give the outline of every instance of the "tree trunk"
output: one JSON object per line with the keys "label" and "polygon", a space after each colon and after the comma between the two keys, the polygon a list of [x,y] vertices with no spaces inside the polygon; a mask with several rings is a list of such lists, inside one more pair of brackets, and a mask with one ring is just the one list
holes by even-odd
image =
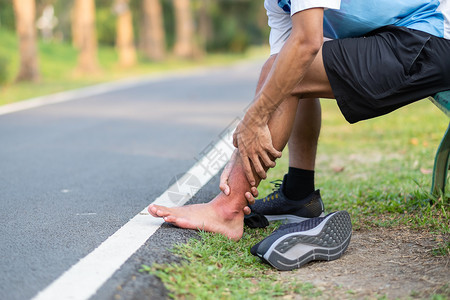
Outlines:
{"label": "tree trunk", "polygon": [[81,33],[79,29],[80,28],[79,19],[76,14],[81,10],[78,8],[79,2],[76,0],[74,0],[73,8],[71,12],[71,31],[72,43],[73,47],[79,50],[81,47]]}
{"label": "tree trunk", "polygon": [[163,23],[163,16],[161,4],[158,0],[143,0],[142,3],[143,20],[142,22],[143,24],[141,32],[141,49],[146,57],[152,60],[156,61],[160,61],[164,59],[166,54],[165,49],[165,33]]}
{"label": "tree trunk", "polygon": [[95,5],[94,0],[75,0],[74,6],[73,23],[74,44],[79,47],[78,66],[78,70],[84,73],[95,72],[99,70],[97,55],[97,45],[95,23]]}
{"label": "tree trunk", "polygon": [[129,8],[129,0],[116,0],[114,7],[114,10],[117,15],[116,41],[116,45],[118,50],[119,56],[119,64],[124,67],[128,67],[134,65],[136,62],[136,51],[134,43],[133,29],[132,16],[131,11]]}
{"label": "tree trunk", "polygon": [[18,75],[16,79],[18,81],[37,81],[39,77],[37,50],[36,30],[35,23],[35,17],[36,9],[34,0],[14,0],[13,3],[15,15],[16,28],[19,41],[20,67]]}
{"label": "tree trunk", "polygon": [[174,49],[174,53],[177,57],[186,58],[193,58],[196,53],[196,49],[194,37],[194,28],[192,12],[190,5],[190,0],[174,0],[174,5],[176,25],[176,39]]}
{"label": "tree trunk", "polygon": [[213,25],[210,12],[211,4],[210,0],[200,0],[199,7],[198,16],[199,22],[198,26],[199,38],[199,45],[202,52],[206,52],[207,47],[208,43],[213,37]]}

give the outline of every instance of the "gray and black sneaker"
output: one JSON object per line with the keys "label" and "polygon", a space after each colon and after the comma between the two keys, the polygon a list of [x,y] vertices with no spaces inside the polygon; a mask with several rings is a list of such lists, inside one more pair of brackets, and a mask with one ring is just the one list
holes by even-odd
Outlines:
{"label": "gray and black sneaker", "polygon": [[274,191],[272,193],[261,199],[257,199],[254,204],[250,206],[252,213],[244,218],[244,221],[247,226],[251,228],[262,228],[267,226],[271,221],[281,221],[284,223],[292,223],[299,222],[316,217],[323,216],[324,206],[320,194],[320,190],[315,191],[302,200],[291,200],[287,198],[283,192],[283,187],[286,180],[286,174],[283,181],[279,180],[271,182],[275,185]]}
{"label": "gray and black sneaker", "polygon": [[312,218],[302,222],[282,225],[269,236],[251,248],[251,253],[279,270],[291,270],[299,268],[309,262],[315,260],[322,260],[329,261],[337,259],[341,257],[347,248],[350,242],[352,231],[352,226],[350,216],[346,211],[339,211],[330,214],[325,217]]}

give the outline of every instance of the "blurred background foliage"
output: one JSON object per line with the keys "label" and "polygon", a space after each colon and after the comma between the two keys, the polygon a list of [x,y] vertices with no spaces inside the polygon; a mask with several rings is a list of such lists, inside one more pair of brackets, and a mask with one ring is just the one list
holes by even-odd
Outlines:
{"label": "blurred background foliage", "polygon": [[[214,64],[213,60],[227,62],[237,56],[251,55],[258,49],[266,50],[269,32],[266,14],[262,0],[0,0],[0,105],[45,94],[78,87],[99,82],[158,71],[169,70],[202,64]],[[50,30],[50,37],[43,32],[39,22],[48,7],[52,8],[55,21]],[[95,25],[88,29],[90,22]],[[89,42],[80,43],[80,39]],[[31,17],[29,12],[35,10]],[[86,16],[93,15],[95,19]],[[260,56],[261,50],[256,51]]]}
{"label": "blurred background foliage", "polygon": [[[206,51],[231,51],[235,52],[244,51],[251,45],[258,45],[266,42],[269,31],[262,0],[211,0],[208,4],[208,13],[212,21],[212,27],[206,43]],[[58,22],[54,31],[55,39],[62,42],[71,42],[71,11],[74,0],[36,0],[36,14],[38,18],[47,4],[53,5]],[[115,46],[116,18],[113,12],[113,0],[95,0],[96,8],[96,26],[98,42],[102,45]],[[171,49],[174,44],[175,37],[173,5],[173,0],[161,0],[167,49]],[[15,24],[13,6],[11,0],[0,0],[0,29],[5,30],[15,31]],[[139,43],[140,20],[142,17],[141,0],[130,0],[130,6],[133,16],[134,34],[137,43]],[[198,13],[206,0],[192,0],[191,5],[194,15],[194,21],[198,27]]]}

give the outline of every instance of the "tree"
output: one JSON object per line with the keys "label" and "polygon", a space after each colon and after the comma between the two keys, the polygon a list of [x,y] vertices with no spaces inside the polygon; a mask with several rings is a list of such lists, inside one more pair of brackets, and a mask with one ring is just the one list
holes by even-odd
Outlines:
{"label": "tree", "polygon": [[163,23],[163,14],[161,4],[158,0],[142,0],[142,11],[143,15],[142,22],[140,43],[140,47],[142,51],[146,57],[152,60],[158,61],[163,60],[166,54],[165,47],[165,33]]}
{"label": "tree", "polygon": [[73,42],[74,46],[79,49],[78,64],[78,70],[85,73],[98,71],[97,46],[95,22],[95,5],[94,0],[75,0],[74,4],[72,24]]}
{"label": "tree", "polygon": [[35,21],[36,8],[34,0],[13,0],[14,11],[15,15],[16,29],[19,40],[20,66],[19,72],[16,81],[37,81],[39,78],[37,43]]}
{"label": "tree", "polygon": [[116,45],[118,50],[119,56],[119,64],[124,67],[128,67],[134,65],[136,62],[136,48],[135,50],[133,31],[132,15],[131,11],[129,7],[129,0],[116,0],[114,7],[114,10],[117,15],[116,38]]}
{"label": "tree", "polygon": [[198,21],[199,42],[200,46],[203,51],[206,51],[208,43],[213,37],[213,22],[211,16],[211,4],[210,0],[202,0],[196,1],[199,23]]}
{"label": "tree", "polygon": [[196,46],[194,32],[194,25],[192,13],[190,0],[174,0],[174,6],[176,25],[176,39],[174,49],[174,54],[179,57],[184,58],[191,58],[198,54],[198,49]]}

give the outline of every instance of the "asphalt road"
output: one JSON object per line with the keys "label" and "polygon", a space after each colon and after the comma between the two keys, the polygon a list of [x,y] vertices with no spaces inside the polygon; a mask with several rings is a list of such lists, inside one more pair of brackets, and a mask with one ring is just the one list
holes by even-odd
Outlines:
{"label": "asphalt road", "polygon": [[[49,105],[0,116],[0,299],[30,299],[94,249],[167,189],[173,177],[188,170],[196,161],[203,149],[219,135],[236,117],[241,116],[252,98],[262,61],[230,66],[139,83],[135,86],[63,103]],[[136,269],[140,264],[174,259],[167,250],[173,241],[181,241],[196,234],[164,225],[100,290],[94,299],[110,299],[120,291],[122,298],[137,299],[150,295],[154,298],[164,297],[165,292],[158,280],[141,275],[139,283],[135,282]],[[216,177],[192,201],[207,201],[218,191]]]}

